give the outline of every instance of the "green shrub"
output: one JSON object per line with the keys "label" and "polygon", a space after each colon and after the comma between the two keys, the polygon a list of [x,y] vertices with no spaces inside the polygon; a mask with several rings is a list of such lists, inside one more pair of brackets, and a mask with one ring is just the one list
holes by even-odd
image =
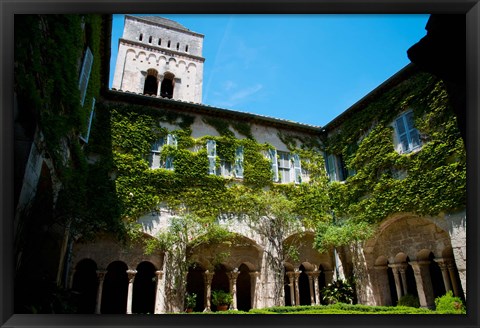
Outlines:
{"label": "green shrub", "polygon": [[352,303],[354,296],[354,289],[352,285],[346,280],[337,280],[329,284],[321,290],[321,294],[323,295],[323,299],[330,304],[341,303]]}
{"label": "green shrub", "polygon": [[420,307],[420,305],[418,297],[410,294],[406,294],[400,298],[397,304],[398,306],[402,306],[418,308]]}
{"label": "green shrub", "polygon": [[437,313],[448,314],[465,314],[466,310],[464,305],[462,301],[459,297],[454,297],[451,290],[444,295],[435,299],[436,309]]}

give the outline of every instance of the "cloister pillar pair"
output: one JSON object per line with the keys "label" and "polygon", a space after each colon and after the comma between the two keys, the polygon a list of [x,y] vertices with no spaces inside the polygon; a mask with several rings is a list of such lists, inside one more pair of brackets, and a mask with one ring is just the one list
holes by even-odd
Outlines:
{"label": "cloister pillar pair", "polygon": [[233,310],[237,310],[237,304],[236,287],[236,283],[238,276],[240,273],[236,267],[235,269],[228,273],[228,275],[230,283],[230,293],[232,294],[233,298],[231,306],[232,311]]}
{"label": "cloister pillar pair", "polygon": [[422,307],[431,308],[435,308],[434,295],[433,288],[431,278],[429,266],[431,261],[413,261],[409,263],[413,268],[417,289],[421,308]]}
{"label": "cloister pillar pair", "polygon": [[408,264],[404,263],[394,263],[396,264],[392,264],[388,265],[392,270],[394,277],[395,284],[397,295],[397,301],[401,299],[400,298],[408,293],[408,288],[406,274],[406,270],[408,266]]}
{"label": "cloister pillar pair", "polygon": [[316,268],[314,271],[311,271],[307,272],[309,278],[310,290],[311,301],[311,305],[320,305],[320,297],[319,282],[318,280],[320,273]]}
{"label": "cloister pillar pair", "polygon": [[441,259],[433,259],[440,267],[446,291],[452,290],[454,295],[454,296],[461,297],[460,290],[457,281],[455,273],[455,265],[453,260],[440,258]]}

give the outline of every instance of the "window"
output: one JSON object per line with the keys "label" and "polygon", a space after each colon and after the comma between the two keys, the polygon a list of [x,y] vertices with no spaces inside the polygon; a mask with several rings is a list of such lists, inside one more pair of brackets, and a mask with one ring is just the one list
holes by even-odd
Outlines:
{"label": "window", "polygon": [[173,96],[174,84],[173,80],[174,78],[173,74],[169,73],[166,73],[163,80],[161,84],[161,88],[160,95],[163,97],[171,99]]}
{"label": "window", "polygon": [[167,43],[167,47],[170,48],[171,43],[170,39]]}
{"label": "window", "polygon": [[325,160],[326,170],[329,177],[330,181],[343,181],[349,176],[353,175],[355,171],[351,170],[347,171],[345,164],[341,155],[328,154]]}
{"label": "window", "polygon": [[85,98],[87,90],[90,74],[92,68],[93,60],[93,55],[90,49],[87,47],[84,57],[81,70],[80,73],[79,82],[80,98],[80,102],[83,107],[85,99]]}
{"label": "window", "polygon": [[178,42],[176,46],[177,52],[179,49],[180,45]]}
{"label": "window", "polygon": [[153,95],[157,95],[158,84],[157,75],[158,75],[157,71],[153,69],[149,69],[147,72],[147,76],[145,80],[143,94]]}
{"label": "window", "polygon": [[143,39],[143,34],[140,34],[139,39],[139,41],[142,41]]}
{"label": "window", "polygon": [[175,135],[169,134],[165,137],[162,137],[154,143],[152,144],[149,161],[150,168],[154,169],[161,168],[165,168],[173,171],[173,156],[167,156],[164,162],[161,158],[161,153],[163,146],[167,145],[171,146],[175,148],[177,147],[177,139]]}
{"label": "window", "polygon": [[185,48],[185,52],[188,52],[188,45],[186,45]]}
{"label": "window", "polygon": [[272,178],[274,182],[278,182],[279,178],[278,174],[278,170],[277,153],[276,149],[269,149],[268,152],[268,156],[270,160],[271,164],[271,168],[273,173],[273,177]]}
{"label": "window", "polygon": [[159,37],[158,44],[160,47],[161,45],[161,39]]}
{"label": "window", "polygon": [[413,151],[421,146],[421,142],[419,132],[414,126],[413,111],[409,111],[399,116],[395,121],[395,129],[397,138],[397,142],[396,149],[401,153],[408,153]]}
{"label": "window", "polygon": [[235,161],[234,173],[236,178],[243,178],[243,170],[244,172],[243,162],[244,158],[243,153],[244,151],[243,146],[238,146],[236,150]]}
{"label": "window", "polygon": [[206,146],[207,148],[207,154],[209,162],[209,169],[208,173],[211,174],[216,174],[216,144],[215,140],[207,140]]}
{"label": "window", "polygon": [[95,98],[93,98],[92,101],[92,106],[90,111],[89,122],[88,120],[87,130],[85,136],[81,135],[80,138],[82,140],[86,143],[88,143],[90,131],[91,131],[91,126],[94,116]]}
{"label": "window", "polygon": [[152,36],[150,36],[149,39],[149,43],[152,43]]}
{"label": "window", "polygon": [[292,182],[292,179],[290,175],[291,164],[290,161],[290,153],[289,153],[282,151],[277,151],[278,159],[278,171],[279,179],[281,183],[287,183]]}
{"label": "window", "polygon": [[298,154],[293,154],[293,158],[294,176],[294,181],[297,185],[298,184],[302,182],[302,171],[300,157]]}

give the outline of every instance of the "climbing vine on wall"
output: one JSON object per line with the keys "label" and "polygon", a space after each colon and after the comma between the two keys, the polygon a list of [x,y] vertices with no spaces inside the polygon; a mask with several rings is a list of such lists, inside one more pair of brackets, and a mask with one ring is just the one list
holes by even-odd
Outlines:
{"label": "climbing vine on wall", "polygon": [[[329,185],[328,191],[336,221],[331,223],[329,227],[317,227],[316,245],[318,249],[326,249],[332,245],[347,245],[358,237],[355,232],[361,231],[365,224],[375,225],[393,213],[404,212],[416,213],[420,215],[436,215],[442,212],[454,211],[466,207],[466,157],[463,142],[457,129],[455,116],[449,107],[447,94],[441,82],[427,73],[417,73],[387,92],[351,118],[347,119],[334,135],[324,141],[327,153],[342,155],[345,160],[347,168],[355,170],[356,174],[348,178],[344,183],[334,182]],[[416,128],[420,131],[423,144],[420,151],[407,154],[399,154],[394,148],[392,123],[396,116],[408,109],[413,109]],[[364,235],[362,239],[370,238],[373,231]]]}

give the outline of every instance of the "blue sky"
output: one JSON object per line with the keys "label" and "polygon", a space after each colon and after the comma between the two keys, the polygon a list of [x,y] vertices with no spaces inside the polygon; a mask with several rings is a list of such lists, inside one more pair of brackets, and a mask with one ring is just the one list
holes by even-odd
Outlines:
{"label": "blue sky", "polygon": [[[191,30],[205,35],[203,47],[204,66],[203,103],[212,106],[236,110],[290,120],[311,125],[324,126],[410,62],[405,51],[427,34],[425,28],[429,15],[404,15],[396,14],[374,15],[334,15],[330,14],[294,15],[264,15],[238,14],[234,15],[202,14],[158,15],[174,20]],[[113,15],[112,52],[110,75],[110,86],[112,81],[118,47],[118,39],[123,33],[124,15]]]}

